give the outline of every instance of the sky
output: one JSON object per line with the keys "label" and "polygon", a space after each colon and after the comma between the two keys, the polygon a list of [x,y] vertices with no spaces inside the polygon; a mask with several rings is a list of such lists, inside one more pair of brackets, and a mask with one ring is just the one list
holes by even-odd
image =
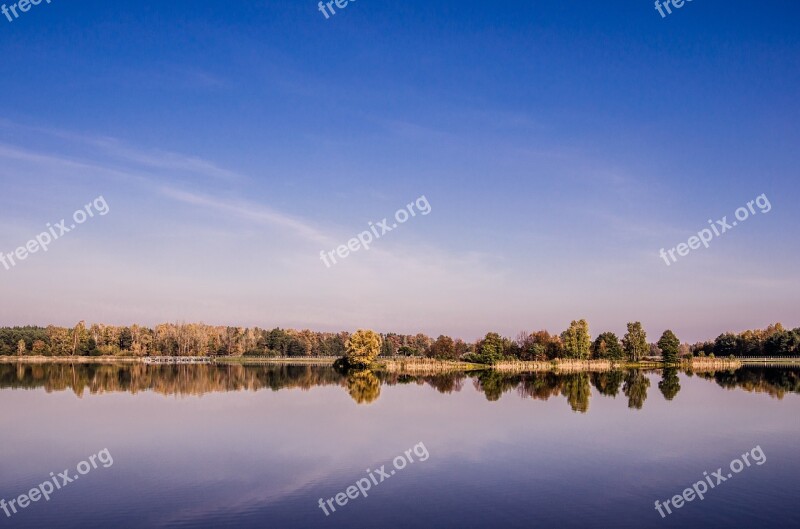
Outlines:
{"label": "sky", "polygon": [[[9,255],[64,219],[72,226],[75,211],[95,203],[109,207],[12,265],[0,265],[0,325],[73,325],[80,320],[121,325],[184,321],[223,325],[446,334],[472,340],[492,330],[508,336],[545,328],[559,333],[574,319],[587,318],[593,336],[607,330],[622,334],[628,321],[641,321],[653,342],[667,327],[689,342],[781,321],[787,328],[800,326],[798,167],[800,160],[800,6],[795,2],[694,1],[662,18],[651,1],[355,1],[325,18],[314,1],[131,1],[51,0],[0,21],[0,253]],[[431,206],[344,258],[334,252],[348,241],[411,203]],[[746,219],[685,255],[676,254],[679,244],[751,202]],[[658,252],[673,249],[674,262]]]}

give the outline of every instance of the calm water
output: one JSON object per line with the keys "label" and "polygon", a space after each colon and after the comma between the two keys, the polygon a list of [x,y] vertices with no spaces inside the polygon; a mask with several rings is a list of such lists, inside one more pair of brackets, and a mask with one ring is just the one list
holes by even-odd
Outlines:
{"label": "calm water", "polygon": [[[9,518],[0,510],[0,527],[144,528],[149,527],[322,528],[399,527],[552,527],[569,528],[714,527],[771,528],[800,526],[795,504],[800,493],[800,370],[750,369],[714,374],[630,371],[600,374],[503,376],[492,374],[423,377],[358,374],[345,377],[328,368],[307,367],[46,365],[21,367],[0,363],[0,498],[11,500],[66,469],[75,476],[78,463],[106,448],[114,463],[94,469]],[[767,459],[763,465],[752,465],[662,520],[654,506],[655,500],[666,501],[720,467],[728,474],[730,461],[759,445]],[[421,442],[415,461],[369,490],[368,497],[351,500],[326,517],[318,505],[319,498],[332,498],[383,465],[393,470],[392,460]]]}

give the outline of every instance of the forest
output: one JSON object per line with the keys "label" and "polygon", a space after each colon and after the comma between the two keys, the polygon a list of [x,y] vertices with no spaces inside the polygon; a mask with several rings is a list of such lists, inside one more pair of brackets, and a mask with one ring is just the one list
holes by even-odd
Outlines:
{"label": "forest", "polygon": [[[548,361],[558,359],[603,359],[635,361],[661,357],[666,361],[676,361],[683,357],[777,357],[800,356],[800,327],[790,330],[777,323],[766,328],[735,333],[725,332],[713,340],[694,344],[682,343],[671,330],[664,331],[656,342],[650,342],[641,322],[630,322],[622,339],[612,332],[602,332],[592,340],[586,320],[576,320],[560,334],[551,334],[547,331],[521,332],[514,339],[491,332],[472,343],[442,335],[435,339],[424,334],[407,335],[394,333],[380,334],[380,357],[403,356],[458,360],[489,364],[505,360]],[[164,323],[151,328],[137,325],[117,326],[98,324],[87,325],[82,321],[71,328],[51,326],[0,327],[0,356],[113,356],[292,357],[342,357],[350,334],[274,328],[270,329],[217,326],[189,323]]]}

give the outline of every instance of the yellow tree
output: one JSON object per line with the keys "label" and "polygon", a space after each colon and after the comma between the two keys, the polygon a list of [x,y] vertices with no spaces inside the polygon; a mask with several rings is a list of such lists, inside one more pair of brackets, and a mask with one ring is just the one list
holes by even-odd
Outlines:
{"label": "yellow tree", "polygon": [[371,330],[365,330],[359,329],[352,335],[348,339],[345,346],[345,355],[349,364],[354,365],[367,365],[373,362],[380,352],[381,342],[380,335]]}

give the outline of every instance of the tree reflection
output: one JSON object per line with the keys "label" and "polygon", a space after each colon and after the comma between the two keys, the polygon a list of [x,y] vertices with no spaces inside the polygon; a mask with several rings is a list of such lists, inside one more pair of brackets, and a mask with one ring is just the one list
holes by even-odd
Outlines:
{"label": "tree reflection", "polygon": [[590,394],[589,375],[584,372],[565,375],[564,381],[562,389],[562,393],[567,399],[573,411],[584,413],[588,412]]}
{"label": "tree reflection", "polygon": [[628,372],[624,382],[623,389],[624,394],[628,397],[628,407],[634,409],[642,409],[644,403],[647,397],[647,390],[650,385],[650,380],[641,370],[631,369]]}
{"label": "tree reflection", "polygon": [[591,373],[590,377],[593,385],[601,395],[615,397],[619,392],[624,379],[624,372],[616,370],[618,371],[599,372]]}
{"label": "tree reflection", "polygon": [[366,369],[364,370],[350,370],[347,374],[346,384],[348,392],[355,402],[359,404],[368,404],[373,402],[379,397],[381,383],[371,370]]}
{"label": "tree reflection", "polygon": [[659,382],[658,387],[666,400],[670,401],[677,395],[681,388],[676,368],[665,368],[662,375],[662,380]]}
{"label": "tree reflection", "polygon": [[[263,365],[217,364],[185,365],[149,365],[137,363],[112,364],[48,363],[36,364],[0,362],[0,388],[43,388],[47,391],[71,391],[78,395],[120,391],[134,393],[150,391],[166,395],[196,395],[224,391],[255,391],[265,389],[276,391],[286,388],[310,389],[317,386],[336,385],[343,387],[358,404],[373,403],[380,395],[381,385],[412,384],[427,385],[444,394],[460,391],[467,377],[472,378],[476,389],[484,394],[488,401],[498,401],[504,394],[515,390],[520,397],[543,400],[562,395],[575,412],[588,412],[591,386],[601,395],[614,397],[622,390],[631,409],[642,409],[651,382],[643,371],[634,369],[623,371],[564,373],[552,372],[504,373],[492,370],[430,374],[426,375],[390,373],[385,372],[339,370],[327,366],[267,364]],[[741,388],[747,391],[763,392],[780,399],[788,392],[800,393],[800,369],[743,368],[735,371],[697,372],[697,377],[713,381],[723,388]],[[669,368],[663,371],[658,387],[665,399],[672,400],[681,389],[677,369]]]}

